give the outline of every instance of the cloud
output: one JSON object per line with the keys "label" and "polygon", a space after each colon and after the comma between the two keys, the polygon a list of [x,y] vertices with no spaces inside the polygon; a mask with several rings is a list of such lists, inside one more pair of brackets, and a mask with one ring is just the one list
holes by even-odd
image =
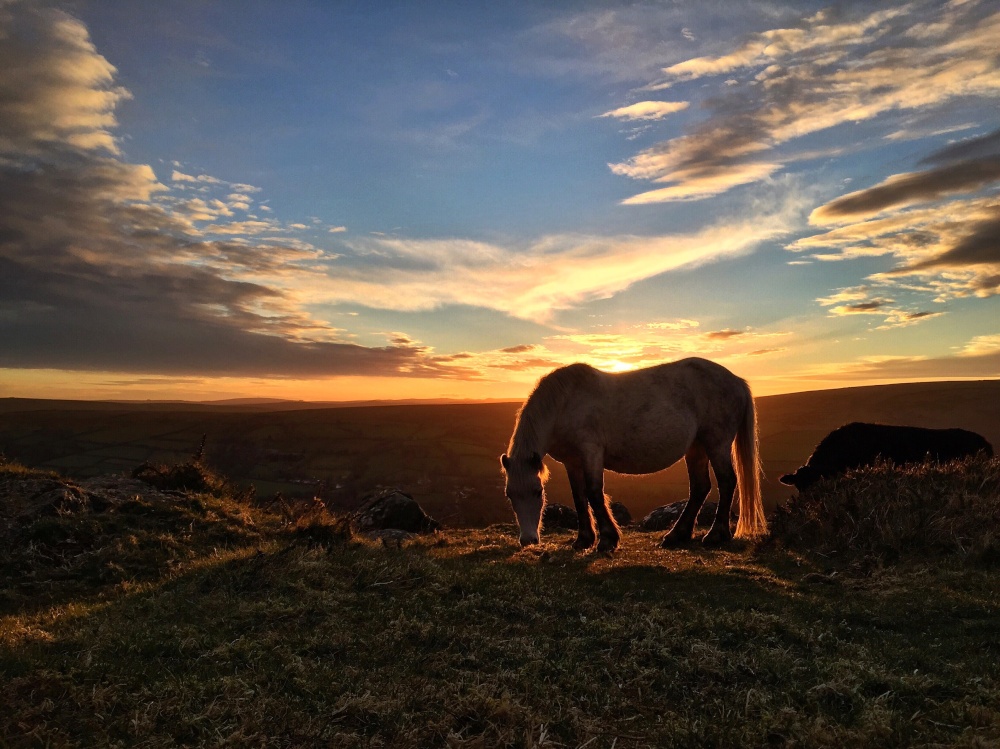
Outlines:
{"label": "cloud", "polygon": [[379,236],[345,240],[346,253],[329,267],[329,282],[313,288],[317,301],[361,304],[396,310],[421,310],[452,304],[488,307],[525,319],[546,320],[557,310],[570,308],[594,299],[607,298],[637,282],[670,271],[706,264],[747,254],[763,242],[783,235],[790,227],[791,217],[780,214],[722,223],[695,233],[661,236],[554,234],[514,247],[460,239],[411,239]]}
{"label": "cloud", "polygon": [[[679,183],[672,186],[641,193],[621,201],[623,205],[634,205],[704,199],[725,192],[733,187],[758,181],[768,176],[781,167],[775,163],[752,162],[738,165],[719,165],[699,170],[698,174],[675,171],[671,173],[671,178]],[[642,162],[655,159],[654,154],[643,154],[628,164],[612,165],[612,170],[620,174],[631,176],[650,167]],[[667,181],[664,177],[655,181]]]}
{"label": "cloud", "polygon": [[601,115],[601,117],[612,117],[631,121],[640,120],[658,120],[689,107],[689,102],[642,101],[631,105],[612,110]]}
{"label": "cloud", "polygon": [[830,313],[835,316],[855,314],[883,314],[885,308],[887,304],[892,303],[893,300],[876,299],[869,301],[846,305],[839,305],[831,308]]}
{"label": "cloud", "polygon": [[964,139],[942,148],[923,159],[921,163],[934,164],[962,161],[987,157],[994,157],[1000,153],[1000,128],[989,133],[980,136]]}
{"label": "cloud", "polygon": [[747,334],[748,330],[722,329],[724,330],[713,331],[706,334],[704,336],[710,340],[727,340]]}
{"label": "cloud", "polygon": [[912,285],[911,278],[920,278],[926,293],[933,293],[935,302],[968,295],[983,297],[1000,292],[1000,199],[994,193],[1000,178],[1000,131],[994,131],[942,147],[920,161],[933,166],[921,171],[894,175],[874,186],[837,198],[814,210],[809,219],[813,225],[834,225],[829,231],[800,239],[787,247],[792,251],[827,249],[826,254],[814,254],[813,258],[833,260],[885,255],[897,258],[897,266],[869,278],[887,286]]}
{"label": "cloud", "polygon": [[[115,105],[130,95],[114,83],[115,68],[96,50],[83,23],[65,13],[29,2],[0,3],[0,367],[170,374],[292,376],[351,374],[417,376],[466,376],[462,369],[437,363],[428,350],[404,341],[367,349],[343,339],[343,332],[310,315],[296,289],[304,282],[324,278],[315,266],[319,254],[311,245],[278,236],[255,244],[252,232],[278,228],[267,222],[223,222],[257,187],[174,170],[171,189],[159,182],[150,166],[124,162],[114,141]],[[172,191],[195,183],[210,191],[190,200]],[[212,195],[212,190],[231,191],[226,201]],[[216,221],[202,232],[197,222]]]}
{"label": "cloud", "polygon": [[[704,78],[739,75],[722,81],[718,94],[704,102],[709,116],[679,136],[646,149],[611,168],[614,173],[633,178],[671,183],[673,187],[642,194],[626,202],[639,203],[697,199],[716,195],[737,186],[764,179],[798,157],[790,147],[777,151],[783,144],[841,125],[871,120],[888,111],[932,111],[962,99],[1000,97],[1000,70],[995,61],[995,41],[1000,35],[1000,13],[992,12],[987,3],[937,4],[918,2],[890,9],[853,15],[851,9],[819,13],[801,20],[795,27],[773,29],[754,36],[725,54],[689,59],[664,68],[663,77],[646,88],[657,90]],[[979,177],[954,173],[955,183],[987,179],[981,169]],[[924,187],[904,180],[892,189],[918,191]],[[922,23],[924,34],[911,33]]]}
{"label": "cloud", "polygon": [[977,336],[970,340],[960,352],[960,356],[974,357],[1000,353],[1000,334],[992,334],[988,335]]}
{"label": "cloud", "polygon": [[810,223],[822,225],[873,216],[888,209],[929,201],[948,195],[971,192],[1000,180],[1000,154],[986,158],[975,158],[920,172],[893,175],[874,187],[848,194],[816,209],[810,216]]}
{"label": "cloud", "polygon": [[665,60],[677,59],[676,40],[687,14],[683,9],[635,3],[612,8],[598,8],[561,14],[527,30],[508,43],[516,50],[516,58],[533,74],[543,73],[555,77],[577,76],[596,77],[620,81],[638,81],[656,74]]}
{"label": "cloud", "polygon": [[118,147],[110,131],[116,124],[114,111],[117,104],[130,96],[125,89],[114,84],[115,67],[95,51],[86,29],[79,21],[61,11],[41,7],[27,10],[22,3],[0,5],[0,86],[0,149],[6,156],[25,160],[43,157],[54,143],[63,149],[85,153],[95,152],[118,153]]}
{"label": "cloud", "polygon": [[258,235],[265,232],[279,230],[281,226],[276,222],[272,221],[254,220],[241,221],[221,224],[213,224],[205,227],[204,230],[207,233],[237,235],[245,236],[252,235]]}
{"label": "cloud", "polygon": [[886,318],[883,324],[875,328],[878,330],[886,330],[907,327],[947,314],[946,312],[940,311],[931,311],[923,310],[917,311],[893,310]]}
{"label": "cloud", "polygon": [[905,13],[903,7],[876,12],[860,19],[829,23],[829,12],[821,12],[804,20],[801,28],[786,28],[769,30],[757,35],[732,52],[718,57],[700,57],[675,64],[663,70],[666,80],[660,85],[665,87],[676,82],[729,73],[744,68],[767,65],[797,53],[814,50],[828,54],[834,49],[870,43],[885,33],[884,23]]}
{"label": "cloud", "polygon": [[192,183],[197,183],[200,181],[208,181],[204,179],[200,180],[198,177],[181,172],[175,169],[171,174],[171,180],[175,182]]}
{"label": "cloud", "polygon": [[969,342],[965,349],[952,356],[926,357],[891,356],[864,358],[854,361],[828,364],[803,373],[796,379],[832,381],[881,380],[886,381],[970,378],[994,378],[1000,369],[1000,351],[992,345],[996,336],[982,336]]}
{"label": "cloud", "polygon": [[700,333],[697,320],[679,320],[640,324],[617,330],[601,330],[586,332],[563,333],[546,336],[539,342],[470,355],[469,365],[483,370],[500,369],[511,371],[544,370],[578,361],[584,361],[606,371],[621,371],[649,366],[687,356],[711,354],[717,358],[736,358],[769,354],[784,350],[780,348],[759,349],[761,340],[790,335],[784,332],[760,332],[748,328],[738,331],[729,330]]}
{"label": "cloud", "polygon": [[995,217],[990,219],[978,222],[969,227],[966,233],[944,252],[934,257],[904,267],[898,272],[907,273],[932,269],[985,265],[1000,265],[1000,206],[998,206]]}
{"label": "cloud", "polygon": [[683,319],[672,321],[660,321],[645,323],[642,327],[653,330],[680,330],[699,327],[700,323],[698,321],[689,319]]}
{"label": "cloud", "polygon": [[912,310],[899,305],[894,298],[871,297],[872,288],[866,285],[842,289],[827,297],[816,299],[822,306],[828,307],[828,314],[833,317],[844,317],[858,315],[872,315],[883,316],[883,323],[874,329],[879,330],[887,330],[911,326],[944,315],[946,311]]}
{"label": "cloud", "polygon": [[537,345],[533,344],[522,344],[502,349],[500,350],[504,353],[508,353],[512,354],[523,353],[535,350]]}

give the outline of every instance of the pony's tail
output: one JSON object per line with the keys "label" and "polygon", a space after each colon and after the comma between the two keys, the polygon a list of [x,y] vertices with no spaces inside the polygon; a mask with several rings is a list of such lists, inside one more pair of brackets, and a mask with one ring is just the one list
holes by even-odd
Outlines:
{"label": "pony's tail", "polygon": [[744,418],[733,445],[732,454],[736,472],[739,497],[739,517],[735,535],[739,538],[753,538],[767,534],[767,523],[764,513],[761,493],[760,478],[762,471],[759,455],[759,439],[754,401],[750,388],[746,386],[747,397]]}

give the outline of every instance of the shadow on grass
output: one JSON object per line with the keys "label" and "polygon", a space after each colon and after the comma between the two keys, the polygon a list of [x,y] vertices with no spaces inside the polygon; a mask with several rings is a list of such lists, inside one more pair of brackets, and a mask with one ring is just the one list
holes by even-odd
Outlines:
{"label": "shadow on grass", "polygon": [[89,508],[72,492],[17,532],[27,534],[6,558],[5,618],[0,619],[0,669],[6,677],[0,739],[15,744],[270,744],[514,746],[575,745],[833,745],[875,743],[886,746],[955,739],[967,724],[1000,739],[996,658],[999,609],[992,596],[996,580],[983,571],[894,570],[850,580],[793,551],[738,542],[725,549],[660,549],[660,535],[626,530],[616,555],[572,551],[573,533],[549,532],[540,546],[520,550],[513,524],[406,540],[398,548],[351,537],[335,520],[309,516],[297,524],[259,515],[221,496],[121,497]]}
{"label": "shadow on grass", "polygon": [[79,745],[143,742],[147,746],[214,744],[450,745],[543,746],[541,738],[571,746],[689,745],[698,746],[783,744],[904,746],[917,741],[954,742],[970,724],[985,738],[1000,737],[995,657],[997,604],[976,603],[984,581],[963,576],[967,596],[959,607],[950,587],[933,575],[892,589],[858,589],[845,597],[842,585],[804,585],[787,555],[756,556],[752,550],[660,550],[649,535],[631,533],[615,557],[573,553],[558,534],[538,550],[519,551],[513,538],[484,532],[455,532],[443,545],[431,538],[396,549],[358,540],[326,547],[285,541],[215,553],[166,578],[92,607],[68,605],[5,620],[0,666],[7,679],[1,735],[10,742]]}

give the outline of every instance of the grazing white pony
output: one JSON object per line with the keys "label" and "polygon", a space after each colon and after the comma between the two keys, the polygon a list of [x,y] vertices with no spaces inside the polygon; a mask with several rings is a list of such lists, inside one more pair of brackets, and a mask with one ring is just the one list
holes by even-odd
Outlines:
{"label": "grazing white pony", "polygon": [[549,475],[542,461],[546,453],[565,465],[580,523],[574,549],[589,549],[596,541],[594,518],[600,535],[598,551],[614,551],[620,542],[620,531],[609,509],[604,491],[604,469],[627,474],[645,474],[659,471],[685,458],[690,482],[689,499],[680,517],[661,542],[664,548],[690,542],[697,516],[711,488],[708,466],[712,466],[720,492],[716,518],[703,543],[714,546],[731,541],[730,512],[735,490],[739,489],[739,516],[736,537],[754,537],[767,532],[760,492],[757,426],[754,401],[748,384],[720,365],[699,357],[623,373],[606,373],[580,363],[557,369],[542,378],[519,412],[507,452],[501,458],[508,497],[518,520],[521,546],[538,543],[544,502],[544,485]]}

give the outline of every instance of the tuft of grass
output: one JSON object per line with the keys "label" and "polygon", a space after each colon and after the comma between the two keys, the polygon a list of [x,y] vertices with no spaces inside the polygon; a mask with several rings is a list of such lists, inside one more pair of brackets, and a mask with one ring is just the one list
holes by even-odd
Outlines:
{"label": "tuft of grass", "polygon": [[[304,543],[311,548],[316,547],[327,549],[350,542],[355,537],[350,516],[330,513],[320,498],[314,498],[311,504],[301,511],[299,515],[288,521],[288,534],[294,542]],[[286,505],[285,512],[290,511]]]}
{"label": "tuft of grass", "polygon": [[821,482],[796,496],[776,512],[771,524],[772,538],[787,547],[842,560],[874,564],[953,557],[970,563],[993,565],[1000,561],[1000,459],[978,457],[943,464],[929,463],[899,467],[885,462]]}
{"label": "tuft of grass", "polygon": [[131,476],[163,491],[204,492],[220,497],[233,490],[229,482],[211,470],[196,458],[184,463],[170,465],[156,464],[144,462],[132,471]]}
{"label": "tuft of grass", "polygon": [[0,481],[8,479],[41,478],[54,478],[58,475],[51,471],[45,471],[27,467],[20,463],[9,459],[0,452]]}

